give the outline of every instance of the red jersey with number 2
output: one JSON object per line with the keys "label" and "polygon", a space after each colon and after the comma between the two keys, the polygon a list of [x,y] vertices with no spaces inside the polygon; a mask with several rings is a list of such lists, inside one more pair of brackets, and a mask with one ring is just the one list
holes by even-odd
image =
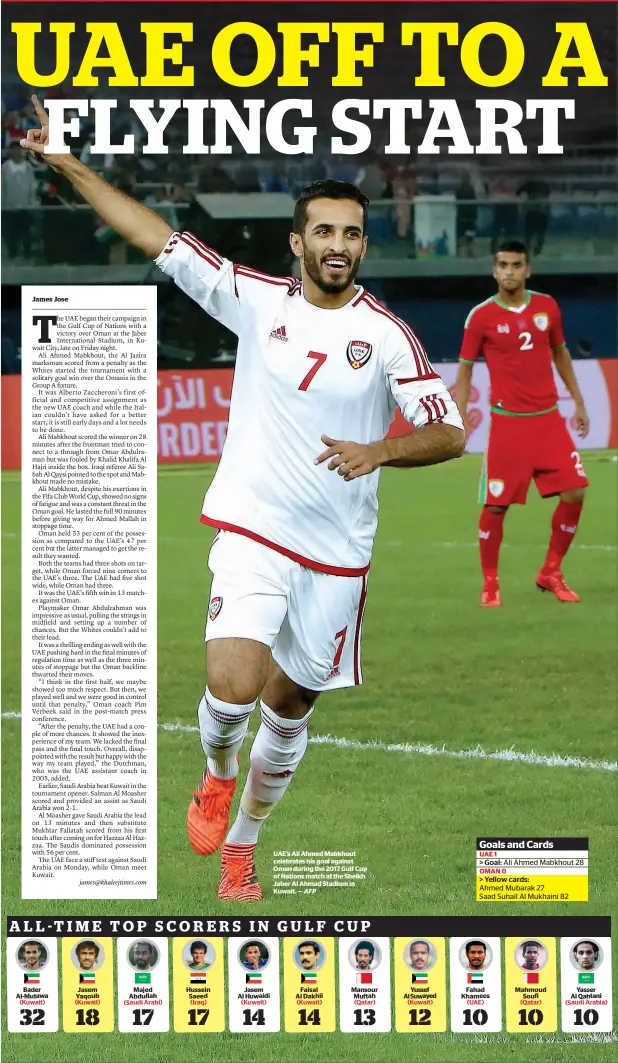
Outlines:
{"label": "red jersey with number 2", "polygon": [[473,308],[466,321],[460,357],[461,361],[474,362],[482,355],[487,363],[491,386],[491,406],[506,412],[530,414],[548,411],[557,405],[558,397],[553,371],[553,350],[565,344],[559,307],[551,296],[526,290],[526,304],[517,310],[508,306],[495,296]]}

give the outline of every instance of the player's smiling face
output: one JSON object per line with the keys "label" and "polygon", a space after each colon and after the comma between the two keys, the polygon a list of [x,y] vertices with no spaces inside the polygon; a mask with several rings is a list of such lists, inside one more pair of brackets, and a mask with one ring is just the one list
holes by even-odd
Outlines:
{"label": "player's smiling face", "polygon": [[202,947],[197,947],[191,950],[192,961],[196,964],[202,964],[205,960],[205,951]]}
{"label": "player's smiling face", "polygon": [[96,959],[96,950],[89,947],[82,947],[77,953],[78,960],[81,968],[85,970],[89,970],[94,966]]}
{"label": "player's smiling face", "polygon": [[501,289],[510,293],[525,287],[525,282],[530,275],[531,270],[524,253],[506,251],[497,253],[494,263],[493,275]]}
{"label": "player's smiling face", "polygon": [[329,294],[340,293],[353,284],[366,249],[367,239],[363,233],[363,207],[354,200],[318,198],[310,202],[307,208],[307,221],[303,234],[292,234],[292,248],[301,260],[304,270],[320,290]]}
{"label": "player's smiling face", "polygon": [[36,946],[30,946],[25,948],[24,952],[26,965],[31,968],[39,968],[40,952]]}

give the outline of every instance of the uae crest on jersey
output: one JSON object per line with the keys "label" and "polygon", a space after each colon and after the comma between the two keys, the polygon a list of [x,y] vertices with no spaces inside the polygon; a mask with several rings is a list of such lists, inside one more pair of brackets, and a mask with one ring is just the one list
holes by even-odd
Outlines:
{"label": "uae crest on jersey", "polygon": [[370,359],[372,351],[372,345],[364,341],[354,340],[349,343],[347,350],[347,358],[349,363],[353,369],[357,369],[365,365]]}
{"label": "uae crest on jersey", "polygon": [[223,601],[221,596],[216,596],[211,599],[209,607],[209,617],[211,621],[214,621],[219,614],[222,607]]}
{"label": "uae crest on jersey", "polygon": [[547,313],[537,313],[533,315],[533,319],[534,323],[538,329],[542,331],[546,331],[548,327],[549,323],[549,319]]}

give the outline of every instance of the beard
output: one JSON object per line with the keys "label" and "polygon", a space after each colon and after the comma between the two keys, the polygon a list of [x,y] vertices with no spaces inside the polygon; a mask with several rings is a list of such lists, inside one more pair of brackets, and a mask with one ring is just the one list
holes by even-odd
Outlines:
{"label": "beard", "polygon": [[347,269],[329,279],[322,274],[322,264],[330,257],[336,257],[332,255],[326,255],[318,262],[316,254],[309,249],[303,239],[303,264],[310,278],[323,293],[330,294],[336,294],[344,290],[354,282],[360,266],[362,256],[360,254],[352,260]]}

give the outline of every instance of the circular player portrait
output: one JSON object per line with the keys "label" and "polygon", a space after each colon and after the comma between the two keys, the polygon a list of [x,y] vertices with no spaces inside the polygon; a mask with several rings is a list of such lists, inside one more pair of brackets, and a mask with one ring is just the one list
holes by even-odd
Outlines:
{"label": "circular player portrait", "polygon": [[192,971],[206,971],[213,965],[216,959],[215,951],[211,944],[202,939],[196,939],[191,941],[183,948],[182,955],[182,961],[186,968]]}
{"label": "circular player portrait", "polygon": [[159,950],[155,943],[147,939],[139,939],[131,943],[126,954],[129,965],[136,971],[149,971],[156,967],[160,957]]}
{"label": "circular player portrait", "polygon": [[411,971],[419,973],[430,970],[435,964],[437,960],[437,951],[434,945],[425,939],[415,939],[408,942],[404,948],[403,957],[405,963]]}
{"label": "circular player portrait", "polygon": [[71,955],[71,959],[75,967],[81,972],[94,972],[100,969],[104,962],[105,958],[105,953],[103,948],[98,941],[91,939],[83,939],[78,942],[72,950]]}
{"label": "circular player portrait", "polygon": [[547,950],[543,943],[535,939],[526,939],[518,944],[515,950],[514,956],[516,965],[524,971],[539,971],[546,965],[548,958]]}
{"label": "circular player portrait", "polygon": [[596,941],[589,939],[582,939],[573,946],[570,951],[570,960],[573,967],[579,972],[591,972],[598,969],[601,965],[603,961],[603,951]]}
{"label": "circular player portrait", "polygon": [[46,965],[48,961],[48,952],[46,947],[39,941],[35,939],[28,939],[19,944],[16,951],[16,960],[19,967],[27,973],[30,972],[34,973],[43,969]]}
{"label": "circular player portrait", "polygon": [[348,960],[350,965],[355,971],[362,972],[374,971],[380,964],[382,960],[382,953],[380,948],[375,941],[368,939],[357,939],[351,946],[348,952]]}
{"label": "circular player portrait", "polygon": [[326,953],[323,944],[318,942],[313,939],[305,939],[294,950],[293,957],[294,963],[300,971],[306,973],[319,970],[326,961]]}
{"label": "circular player portrait", "polygon": [[270,951],[263,941],[252,939],[242,943],[237,953],[238,961],[243,969],[250,971],[257,971],[262,970],[267,967],[270,961]]}
{"label": "circular player portrait", "polygon": [[493,958],[493,953],[491,947],[484,941],[480,939],[471,939],[462,945],[459,952],[459,960],[464,970],[474,972],[480,972],[488,969],[492,962]]}

